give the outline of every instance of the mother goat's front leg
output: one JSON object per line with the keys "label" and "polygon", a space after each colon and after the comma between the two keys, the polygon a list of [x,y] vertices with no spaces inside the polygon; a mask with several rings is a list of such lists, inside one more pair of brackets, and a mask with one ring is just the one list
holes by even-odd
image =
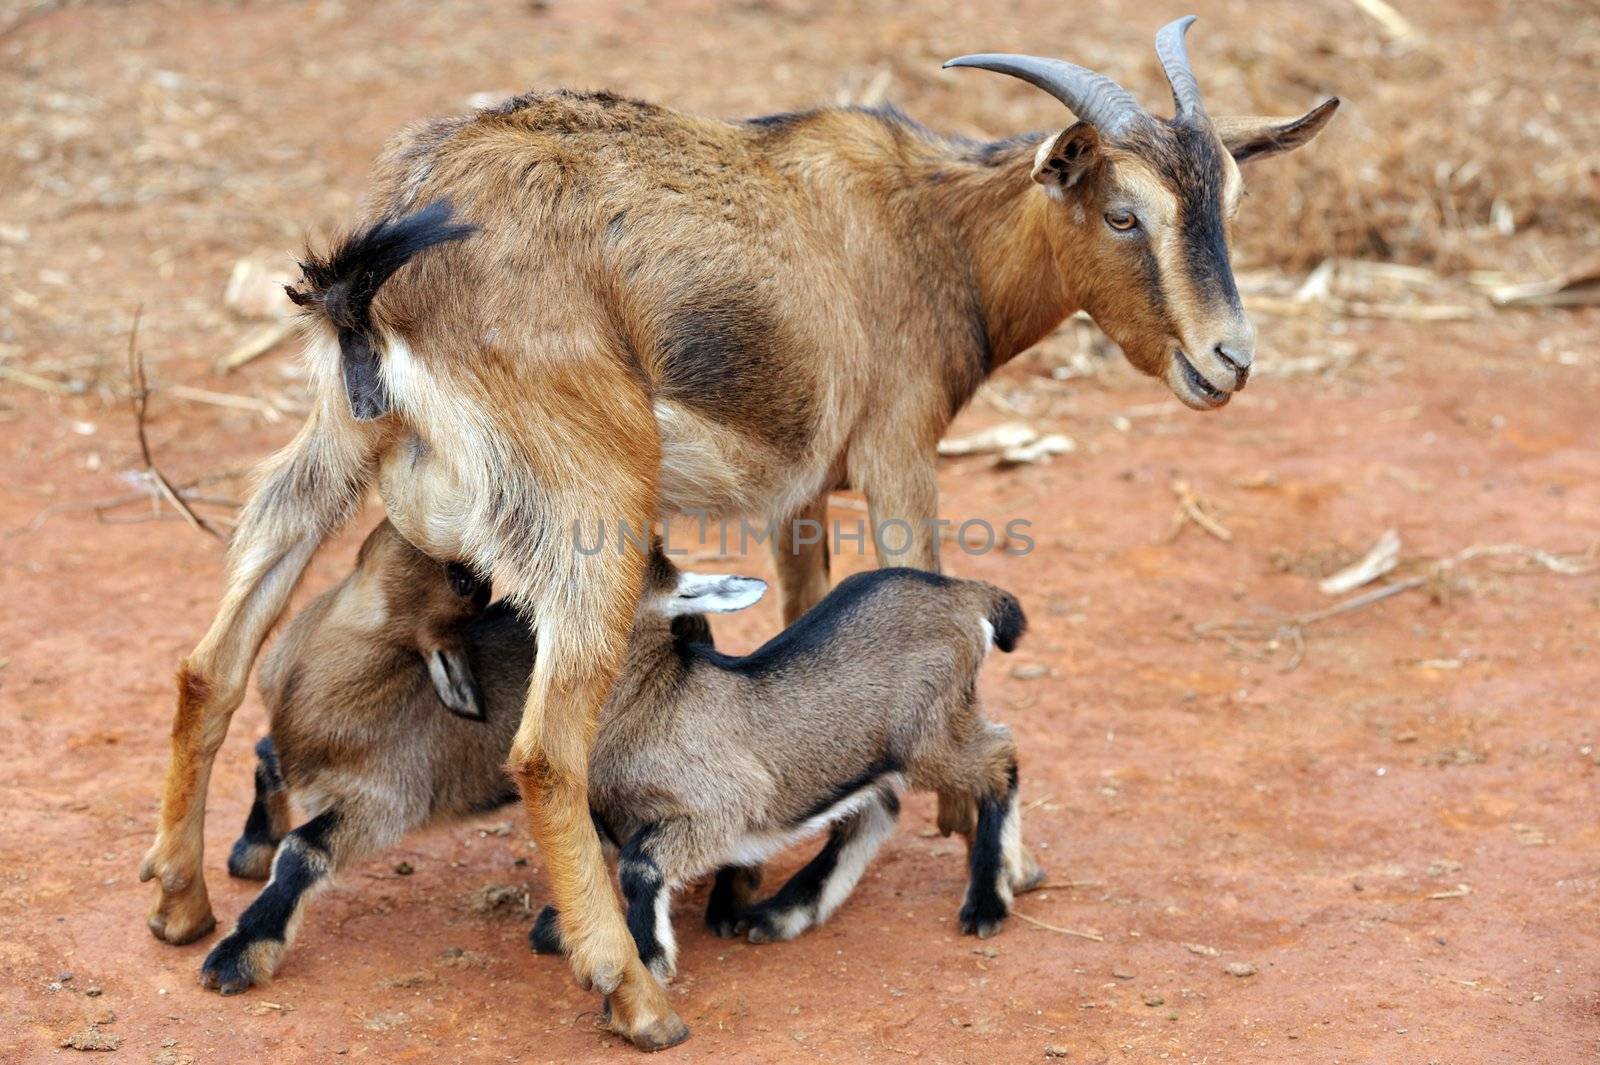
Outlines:
{"label": "mother goat's front leg", "polygon": [[159,891],[147,923],[155,937],[174,944],[190,943],[215,927],[202,869],[205,802],[211,769],[234,712],[244,696],[252,664],[267,633],[281,615],[309,560],[329,533],[342,524],[357,503],[369,470],[365,442],[352,425],[318,410],[290,446],[268,463],[266,474],[245,509],[229,548],[227,593],[209,632],[178,669],[178,703],[171,732],[171,749],[157,837],[140,866],[140,880],[157,879]]}

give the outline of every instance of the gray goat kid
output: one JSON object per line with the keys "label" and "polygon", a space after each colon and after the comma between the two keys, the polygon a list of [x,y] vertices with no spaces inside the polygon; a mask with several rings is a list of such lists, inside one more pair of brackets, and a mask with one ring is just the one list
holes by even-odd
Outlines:
{"label": "gray goat kid", "polygon": [[[1019,838],[1014,745],[1008,731],[981,718],[974,693],[975,676],[990,642],[1009,651],[1026,623],[1014,598],[995,588],[912,570],[882,570],[852,578],[788,630],[748,657],[723,656],[713,649],[703,613],[743,609],[765,592],[761,580],[681,574],[658,551],[649,568],[621,678],[604,711],[592,760],[591,801],[602,837],[618,846],[629,925],[643,960],[661,980],[675,971],[675,943],[666,913],[673,888],[716,871],[706,921],[721,936],[747,933],[753,942],[790,938],[829,916],[845,900],[896,818],[900,785],[938,790],[975,815],[969,824],[940,825],[967,837],[972,877],[960,918],[963,931],[989,936],[1007,916],[1012,895],[1043,880]],[[364,542],[354,572],[295,618],[265,658],[261,682],[272,733],[257,746],[256,800],[228,862],[231,874],[271,880],[202,965],[202,984],[230,995],[271,977],[296,930],[305,905],[337,869],[394,844],[412,830],[514,802],[517,794],[503,770],[535,655],[533,632],[505,603],[487,607],[488,587],[460,567],[427,559],[384,521]],[[828,827],[832,832],[822,852],[767,901],[751,906],[763,860],[782,846]],[[529,937],[536,950],[560,950],[555,910],[546,908]],[[289,793],[312,816],[289,832]]]}
{"label": "gray goat kid", "polygon": [[[710,646],[703,614],[741,610],[759,599],[767,586],[755,578],[682,575],[658,550],[651,558],[621,675],[603,710],[590,764],[590,806],[603,838],[619,849],[619,875],[630,929],[643,962],[663,981],[675,974],[675,942],[668,914],[674,889],[716,871],[706,923],[721,936],[746,933],[753,942],[789,939],[824,921],[845,901],[898,817],[901,787],[940,792],[942,810],[975,812],[967,823],[940,825],[967,838],[970,878],[958,921],[964,933],[991,936],[1008,915],[1014,893],[1038,887],[1044,875],[1021,842],[1015,743],[1008,729],[983,718],[976,694],[976,676],[990,647],[1011,651],[1027,624],[1016,598],[993,586],[910,569],[882,569],[850,577],[782,633],[748,656],[725,656]],[[764,860],[787,845],[828,829],[828,840],[816,857],[764,902],[748,906]],[[529,937],[536,951],[561,951],[558,913],[546,906]]]}

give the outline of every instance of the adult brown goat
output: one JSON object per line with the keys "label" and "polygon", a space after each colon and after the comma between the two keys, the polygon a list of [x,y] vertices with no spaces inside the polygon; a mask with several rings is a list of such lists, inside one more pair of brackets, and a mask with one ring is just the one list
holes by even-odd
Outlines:
{"label": "adult brown goat", "polygon": [[[623,654],[647,552],[581,549],[579,529],[645,525],[660,512],[751,513],[775,520],[822,516],[827,491],[847,482],[867,495],[875,536],[889,518],[910,525],[911,543],[884,560],[935,568],[935,443],[982,379],[1083,307],[1138,365],[1196,408],[1218,407],[1247,380],[1254,340],[1231,279],[1226,227],[1242,191],[1237,162],[1305,144],[1329,120],[1335,100],[1293,120],[1207,118],[1182,46],[1185,19],[1161,30],[1156,42],[1178,106],[1174,119],[1154,118],[1109,79],[1062,61],[978,55],[953,62],[1020,76],[1062,100],[1080,119],[1064,130],[984,144],[936,135],[892,110],[834,109],[726,123],[604,94],[546,92],[410,130],[389,146],[376,169],[368,225],[325,258],[311,258],[296,300],[309,308],[314,409],[295,441],[266,464],[230,547],[227,592],[212,627],[182,667],[159,833],[140,870],[161,887],[148,924],[160,939],[187,943],[215,926],[202,873],[204,800],[211,768],[260,646],[320,543],[349,517],[375,477],[392,522],[431,557],[459,560],[493,579],[539,625],[541,649],[509,763],[543,854],[575,974],[609,995],[611,1025],[643,1048],[674,1044],[688,1033],[638,956],[620,914],[586,804],[586,753]],[[775,543],[786,621],[826,591],[826,549],[783,532]]]}

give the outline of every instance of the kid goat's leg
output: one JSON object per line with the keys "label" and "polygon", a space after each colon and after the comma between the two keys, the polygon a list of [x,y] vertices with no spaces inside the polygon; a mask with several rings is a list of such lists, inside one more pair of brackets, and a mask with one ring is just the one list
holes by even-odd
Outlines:
{"label": "kid goat's leg", "polygon": [[265,637],[284,609],[305,567],[324,539],[350,516],[370,475],[368,440],[343,413],[321,407],[315,410],[293,443],[268,463],[264,477],[247,505],[229,546],[227,593],[210,630],[178,670],[178,704],[172,728],[171,751],[157,837],[141,863],[140,880],[158,879],[159,891],[147,923],[155,936],[173,944],[190,943],[215,927],[202,870],[205,800],[212,764],[246,688],[250,669]]}
{"label": "kid goat's leg", "polygon": [[258,742],[256,749],[258,761],[254,776],[255,794],[242,834],[233,846],[228,861],[229,875],[245,879],[264,880],[270,875],[273,859],[279,844],[289,830],[288,792],[279,767],[276,751],[270,735]]}
{"label": "kid goat's leg", "polygon": [[393,818],[390,811],[376,817],[358,808],[334,808],[320,814],[285,836],[273,861],[270,880],[239,918],[238,925],[211,950],[201,967],[201,984],[228,996],[271,979],[297,931],[306,905],[330,880],[339,868],[363,857],[390,840],[379,838],[385,818]]}
{"label": "kid goat's leg", "polygon": [[791,939],[827,920],[850,895],[881,844],[893,830],[900,808],[898,796],[886,787],[856,813],[836,825],[822,850],[769,899],[750,908],[745,915],[750,942],[759,943]]}
{"label": "kid goat's leg", "polygon": [[763,878],[761,866],[729,866],[718,869],[708,899],[705,915],[706,926],[715,934],[724,939],[740,934],[748,928],[744,920],[744,913],[754,901]]}
{"label": "kid goat's leg", "polygon": [[1045,875],[1021,842],[1018,778],[1014,740],[1003,726],[990,725],[988,749],[981,755],[980,772],[984,782],[976,797],[977,821],[968,846],[969,886],[958,918],[962,932],[986,938],[996,933],[1010,912],[1015,894],[1032,890],[1042,883]]}

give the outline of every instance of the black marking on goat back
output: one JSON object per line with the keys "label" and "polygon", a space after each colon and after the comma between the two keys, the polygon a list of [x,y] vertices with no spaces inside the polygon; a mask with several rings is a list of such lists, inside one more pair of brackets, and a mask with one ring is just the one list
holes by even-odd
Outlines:
{"label": "black marking on goat back", "polygon": [[681,645],[686,652],[717,667],[757,677],[778,673],[826,644],[851,612],[885,585],[897,581],[908,581],[940,588],[947,586],[951,579],[936,573],[903,567],[890,567],[855,574],[842,581],[819,603],[779,634],[750,654],[742,657],[723,654],[710,647],[695,645]]}
{"label": "black marking on goat back", "polygon": [[813,385],[780,334],[777,317],[757,294],[731,289],[691,298],[669,313],[658,339],[660,353],[658,389],[662,397],[688,406],[709,419],[741,430],[784,452],[797,452],[807,443],[815,418]]}
{"label": "black marking on goat back", "polygon": [[787,130],[814,119],[819,112],[815,110],[776,113],[753,117],[746,119],[746,124],[766,130]]}
{"label": "black marking on goat back", "polygon": [[797,820],[798,825],[821,815],[856,794],[870,787],[886,775],[899,772],[904,768],[902,763],[891,756],[886,755],[877,759],[861,772],[831,788],[828,795],[815,803]]}

